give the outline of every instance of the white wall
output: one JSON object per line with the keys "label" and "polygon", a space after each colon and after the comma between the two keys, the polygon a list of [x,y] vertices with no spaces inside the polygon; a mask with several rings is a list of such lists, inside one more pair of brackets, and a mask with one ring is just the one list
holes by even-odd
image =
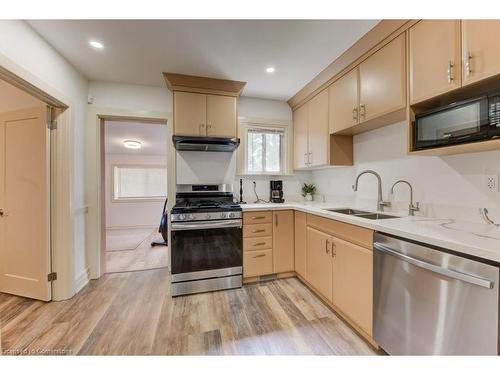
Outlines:
{"label": "white wall", "polygon": [[292,120],[292,112],[289,106],[285,101],[264,99],[247,97],[240,97],[238,105],[238,115],[241,117],[251,117],[290,121]]}
{"label": "white wall", "polygon": [[74,67],[23,21],[3,20],[0,23],[0,55],[9,59],[33,76],[59,92],[71,100],[72,112],[73,164],[71,175],[72,194],[71,205],[73,209],[74,241],[74,275],[77,280],[86,273],[85,244],[85,219],[84,215],[85,197],[84,170],[85,166],[84,149],[84,131],[88,82]]}
{"label": "white wall", "polygon": [[397,186],[393,197],[389,195],[392,184],[399,179],[405,179],[411,182],[414,188],[414,199],[420,201],[423,215],[433,217],[446,217],[477,222],[481,221],[478,212],[479,207],[487,207],[497,221],[500,221],[500,193],[489,193],[485,187],[485,174],[500,174],[500,151],[478,153],[439,157],[423,156],[407,156],[406,151],[407,138],[406,123],[402,122],[359,135],[354,137],[354,153],[355,165],[351,167],[337,167],[312,172],[312,181],[318,185],[317,199],[322,199],[321,195],[325,195],[328,201],[376,209],[376,177],[367,174],[360,178],[358,193],[353,193],[351,186],[354,182],[356,174],[366,169],[373,169],[382,175],[384,199],[390,198],[395,204],[392,210],[406,212],[410,193],[407,186]]}
{"label": "white wall", "polygon": [[152,166],[165,165],[166,160],[166,156],[158,155],[141,155],[119,154],[106,154],[105,167],[106,179],[105,183],[106,201],[106,228],[143,226],[155,227],[159,225],[160,220],[162,213],[164,201],[132,202],[113,202],[112,197],[113,165],[119,164],[132,165],[150,165]]}

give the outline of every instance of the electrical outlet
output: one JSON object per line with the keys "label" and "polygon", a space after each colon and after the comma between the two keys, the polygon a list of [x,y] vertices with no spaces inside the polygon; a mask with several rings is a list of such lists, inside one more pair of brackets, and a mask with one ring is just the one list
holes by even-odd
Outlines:
{"label": "electrical outlet", "polygon": [[486,175],[486,189],[490,192],[498,192],[498,175],[496,174],[492,175]]}

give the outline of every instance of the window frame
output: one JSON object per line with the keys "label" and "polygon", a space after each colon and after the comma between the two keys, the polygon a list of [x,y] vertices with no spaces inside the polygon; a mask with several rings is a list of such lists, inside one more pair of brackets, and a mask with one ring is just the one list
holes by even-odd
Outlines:
{"label": "window frame", "polygon": [[[239,117],[239,135],[241,142],[238,154],[238,171],[237,175],[243,176],[247,175],[252,176],[284,176],[294,174],[290,172],[291,160],[291,144],[293,141],[291,138],[291,122],[285,121]],[[281,170],[277,172],[252,172],[248,170],[248,129],[252,129],[273,130],[271,131],[281,130],[283,133],[280,145],[280,162]]]}
{"label": "window frame", "polygon": [[[153,197],[142,197],[120,198],[115,198],[115,168],[142,169],[166,169],[166,178],[168,178],[167,164],[133,164],[119,163],[115,163],[111,165],[111,169],[110,173],[111,177],[111,184],[110,188],[111,198],[111,202],[116,203],[127,203],[150,202],[163,202],[167,199],[167,195],[163,196]],[[166,179],[165,182],[165,187],[168,195],[168,184]]]}

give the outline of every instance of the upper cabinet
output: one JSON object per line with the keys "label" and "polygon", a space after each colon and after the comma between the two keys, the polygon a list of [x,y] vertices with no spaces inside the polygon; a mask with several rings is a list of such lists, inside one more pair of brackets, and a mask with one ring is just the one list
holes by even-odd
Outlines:
{"label": "upper cabinet", "polygon": [[329,133],[328,114],[328,90],[324,90],[307,103],[308,107],[308,164],[313,167],[316,166],[327,165],[329,161],[328,150]]}
{"label": "upper cabinet", "polygon": [[293,112],[294,154],[294,169],[302,169],[308,167],[308,108],[307,104],[300,107]]}
{"label": "upper cabinet", "polygon": [[462,20],[462,43],[463,65],[463,85],[467,85],[495,75],[500,74],[500,51],[498,37],[500,33],[500,20]]}
{"label": "upper cabinet", "polygon": [[409,53],[410,103],[414,104],[455,89],[461,87],[461,64],[460,41],[460,20],[422,20],[409,29]]}
{"label": "upper cabinet", "polygon": [[174,108],[174,135],[222,137],[237,137],[237,98],[241,93],[246,83],[242,82],[170,73],[163,73],[169,89],[173,92]]}
{"label": "upper cabinet", "polygon": [[359,67],[359,122],[368,121],[386,114],[405,108],[406,104],[406,84],[405,53],[405,35],[402,34],[361,63]]}
{"label": "upper cabinet", "polygon": [[329,88],[329,125],[330,133],[338,132],[350,128],[358,123],[358,108],[359,104],[358,91],[358,76],[359,70],[355,68],[332,84]]}

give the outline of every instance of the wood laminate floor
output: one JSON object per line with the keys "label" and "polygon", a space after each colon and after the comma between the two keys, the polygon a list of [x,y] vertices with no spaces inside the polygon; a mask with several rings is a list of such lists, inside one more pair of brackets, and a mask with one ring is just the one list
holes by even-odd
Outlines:
{"label": "wood laminate floor", "polygon": [[123,272],[145,270],[166,267],[168,266],[168,246],[159,246],[151,247],[151,241],[163,241],[160,233],[155,229],[151,234],[142,241],[136,249],[130,250],[106,251],[106,273]]}
{"label": "wood laminate floor", "polygon": [[245,286],[239,289],[172,298],[169,293],[169,273],[167,269],[105,275],[101,279],[93,281],[72,299],[67,301],[46,303],[0,293],[0,322],[3,354],[105,354],[212,355],[228,354],[257,355],[275,354],[358,355],[375,354],[373,350],[296,278],[283,279]]}

